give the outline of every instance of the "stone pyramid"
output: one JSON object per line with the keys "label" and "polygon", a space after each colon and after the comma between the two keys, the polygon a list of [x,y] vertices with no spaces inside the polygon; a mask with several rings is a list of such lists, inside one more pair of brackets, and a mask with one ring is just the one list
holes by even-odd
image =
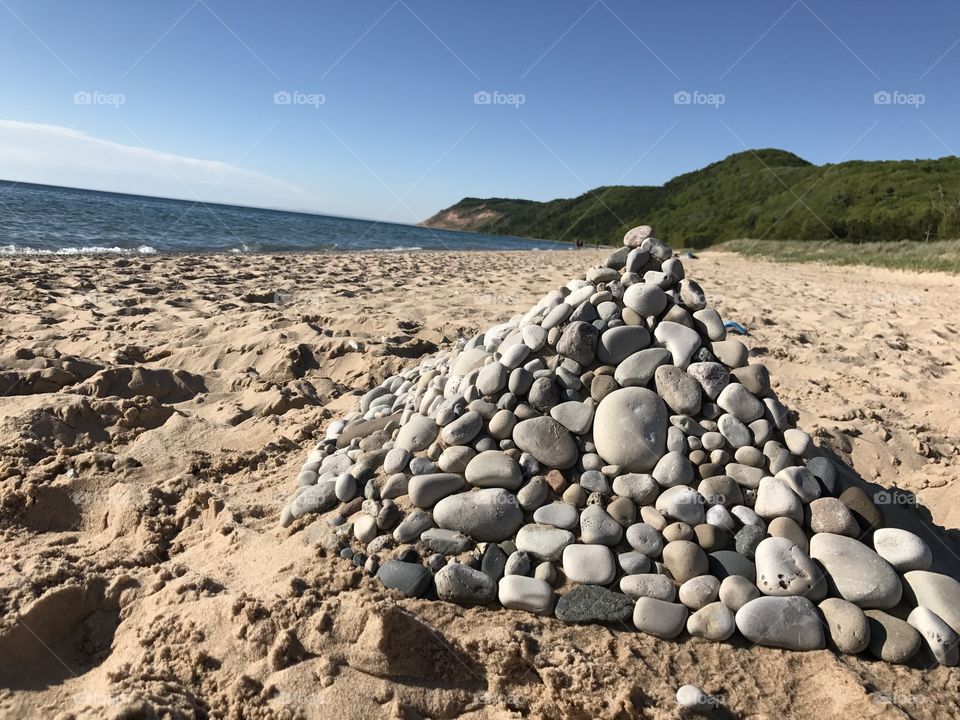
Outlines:
{"label": "stone pyramid", "polygon": [[753,643],[802,651],[829,646],[843,653],[867,652],[888,662],[905,662],[923,649],[941,664],[957,665],[960,627],[960,582],[932,570],[931,547],[915,533],[884,525],[884,512],[858,484],[844,487],[835,465],[795,423],[795,417],[775,396],[766,366],[750,361],[748,348],[728,334],[724,322],[671,249],[642,225],[626,233],[623,246],[598,266],[545,295],[534,307],[380,384],[362,396],[357,410],[331,425],[298,474],[295,494],[280,516],[283,526],[320,514],[330,548],[407,596],[528,611],[572,622],[619,623],[667,640],[688,634],[720,642],[739,633]]}

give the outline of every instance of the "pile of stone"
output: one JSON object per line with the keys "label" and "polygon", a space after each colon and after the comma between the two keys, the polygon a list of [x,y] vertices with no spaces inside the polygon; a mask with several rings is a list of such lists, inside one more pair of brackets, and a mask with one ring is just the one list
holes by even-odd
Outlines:
{"label": "pile of stone", "polygon": [[832,647],[844,653],[868,652],[888,662],[906,662],[924,646],[940,664],[956,665],[960,627],[960,582],[931,570],[932,550],[913,532],[885,526],[883,512],[859,485],[844,487],[835,467],[777,398],[764,365],[751,361],[745,344],[727,335],[724,322],[669,248],[642,225],[631,230],[604,263],[547,294],[528,311],[388,379],[362,396],[356,411],[331,425],[296,477],[297,491],[280,516],[284,526],[319,513],[331,548],[403,594],[471,605],[494,605],[557,617],[568,622],[627,623],[658,638],[677,638],[683,633],[720,642],[738,633],[754,643],[797,650]]}

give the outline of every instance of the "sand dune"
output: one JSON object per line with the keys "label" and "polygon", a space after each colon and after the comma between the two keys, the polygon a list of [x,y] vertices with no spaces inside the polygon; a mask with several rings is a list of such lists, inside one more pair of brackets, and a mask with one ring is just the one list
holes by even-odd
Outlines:
{"label": "sand dune", "polygon": [[[352,407],[360,391],[458,338],[520,311],[605,253],[586,251],[513,253],[382,253],[329,255],[0,258],[0,622],[0,715],[7,717],[493,717],[676,717],[675,688],[690,681],[722,697],[734,717],[956,717],[960,712],[960,676],[955,669],[895,666],[826,652],[798,653],[693,640],[666,643],[628,630],[573,626],[523,613],[475,609],[401,598],[322,548],[321,535],[305,521],[283,530],[276,520],[299,464],[330,418]],[[960,328],[949,313],[960,285],[955,276],[769,263],[712,252],[686,263],[723,316],[749,327],[751,353],[769,366],[778,395],[800,415],[799,424],[864,480],[888,489],[908,523],[930,519],[939,529],[925,534],[950,572],[960,564],[960,486],[954,469],[960,449]]]}

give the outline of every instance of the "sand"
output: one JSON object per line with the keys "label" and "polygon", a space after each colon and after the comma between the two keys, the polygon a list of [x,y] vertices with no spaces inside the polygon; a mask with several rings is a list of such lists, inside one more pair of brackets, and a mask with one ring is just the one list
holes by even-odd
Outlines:
{"label": "sand", "polygon": [[[547,290],[604,257],[600,250],[523,253],[380,253],[340,255],[2,258],[0,270],[0,717],[266,717],[347,718],[677,717],[674,693],[689,682],[721,697],[734,717],[956,717],[960,712],[960,673],[918,662],[906,668],[825,651],[801,653],[693,640],[662,642],[624,628],[577,627],[523,613],[403,599],[318,546],[308,519],[281,530],[277,512],[314,437],[356,401],[357,392],[451,341],[525,309]],[[749,326],[754,356],[768,364],[779,396],[800,414],[800,424],[865,480],[904,491],[892,497],[939,527],[933,549],[952,568],[960,555],[960,484],[953,469],[958,452],[960,326],[949,319],[960,280],[944,275],[772,263],[707,252],[686,264],[724,316]]]}

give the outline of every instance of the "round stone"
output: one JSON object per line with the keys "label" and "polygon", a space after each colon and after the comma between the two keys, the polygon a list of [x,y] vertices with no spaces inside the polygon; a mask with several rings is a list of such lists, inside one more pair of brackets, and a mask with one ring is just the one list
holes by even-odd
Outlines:
{"label": "round stone", "polygon": [[693,467],[685,455],[677,450],[665,453],[657,463],[651,473],[652,477],[660,487],[669,488],[679,485],[687,485],[693,480],[694,474]]}
{"label": "round stone", "polygon": [[450,563],[441,569],[435,576],[435,581],[438,597],[443,600],[464,605],[487,605],[495,601],[497,596],[497,586],[495,582],[481,571],[460,563]]}
{"label": "round stone", "polygon": [[472,490],[443,498],[435,506],[433,510],[434,522],[441,528],[459,531],[479,542],[500,542],[509,538],[515,534],[523,522],[523,513],[514,495],[503,488],[486,488]]}
{"label": "round stone", "polygon": [[701,346],[701,339],[699,333],[683,324],[667,321],[660,321],[654,331],[654,336],[660,345],[670,351],[673,364],[679,368],[685,369],[688,365],[693,354]]}
{"label": "round stone", "polygon": [[813,500],[809,505],[809,520],[808,525],[813,533],[829,533],[843,535],[855,538],[860,536],[859,526],[849,508],[837,498],[827,497]]}
{"label": "round stone", "polygon": [[639,248],[646,240],[652,236],[653,230],[650,225],[641,225],[630,229],[625,234],[623,240],[623,246],[631,248]]}
{"label": "round stone", "polygon": [[655,285],[647,283],[635,283],[627,288],[624,293],[623,300],[624,305],[642,317],[658,316],[667,306],[668,297],[661,288]]}
{"label": "round stone", "polygon": [[593,436],[597,452],[606,462],[616,465],[629,472],[649,472],[665,452],[666,432],[668,421],[667,409],[660,397],[646,388],[628,387],[610,393],[600,403],[595,413]]}
{"label": "round stone", "polygon": [[707,556],[699,546],[692,542],[682,540],[669,543],[664,546],[662,553],[663,563],[676,582],[683,583],[694,577],[707,574],[709,567]]}
{"label": "round stone", "polygon": [[863,651],[868,645],[870,634],[870,629],[867,618],[862,609],[851,603],[839,598],[828,598],[819,603],[819,608],[826,621],[831,641],[842,653],[857,654]]}
{"label": "round stone", "polygon": [[639,507],[654,503],[659,494],[660,490],[656,482],[650,474],[628,473],[614,477],[612,485],[613,492],[620,497],[629,499]]}
{"label": "round stone", "polygon": [[499,487],[514,491],[519,489],[523,480],[521,468],[516,460],[500,451],[493,450],[479,453],[470,461],[465,470],[466,481],[473,486],[482,488]]}
{"label": "round stone", "polygon": [[692,610],[698,610],[717,600],[721,581],[712,575],[701,575],[684,582],[680,587],[678,593],[680,602]]}
{"label": "round stone", "polygon": [[583,510],[580,516],[580,532],[582,542],[590,544],[599,544],[613,546],[619,543],[623,536],[623,527],[601,506],[593,503]]}
{"label": "round stone", "polygon": [[832,596],[838,596],[863,608],[890,609],[899,603],[902,593],[901,582],[894,569],[869,547],[855,539],[827,533],[818,533],[810,539],[810,557],[818,561],[826,570]]}
{"label": "round stone", "polygon": [[648,597],[642,597],[636,600],[633,616],[634,624],[638,630],[662,639],[671,639],[677,637],[684,629],[688,614],[687,608],[683,605]]}
{"label": "round stone", "polygon": [[740,383],[731,383],[724,388],[716,399],[717,404],[724,410],[733,415],[742,422],[747,424],[761,418],[764,413],[764,404]]}
{"label": "round stone", "polygon": [[414,563],[391,560],[382,564],[377,572],[376,576],[385,587],[398,590],[408,597],[424,597],[429,591],[433,583],[433,576],[429,569],[418,563]]}
{"label": "round stone", "polygon": [[800,651],[822,649],[825,645],[825,638],[821,621],[815,605],[807,598],[794,596],[786,597],[765,596],[752,600],[741,607],[736,613],[735,618],[737,627],[743,636],[755,644]]}
{"label": "round stone", "polygon": [[728,640],[736,630],[735,613],[722,602],[713,602],[703,606],[690,615],[686,625],[688,633],[692,636],[699,637],[715,642],[722,642]]}
{"label": "round stone", "polygon": [[507,386],[509,375],[509,369],[502,364],[495,361],[484,366],[480,371],[477,378],[476,383],[477,390],[484,396],[490,397],[498,393]]}
{"label": "round stone", "polygon": [[929,570],[932,564],[932,553],[927,543],[915,534],[905,530],[894,528],[878,528],[873,535],[873,542],[874,548],[878,554],[899,572],[903,573],[914,570]]}
{"label": "round stone", "polygon": [[626,533],[626,539],[629,545],[636,551],[650,558],[659,557],[664,545],[663,537],[657,529],[646,523],[637,523],[627,528]]}
{"label": "round stone", "polygon": [[561,559],[564,549],[575,540],[574,534],[567,530],[547,525],[529,524],[520,528],[515,541],[517,549],[527,553],[533,557],[543,561],[557,562]]}
{"label": "round stone", "polygon": [[480,432],[483,426],[483,418],[480,413],[472,410],[465,413],[449,424],[444,427],[441,436],[444,443],[448,445],[465,445],[471,442]]}
{"label": "round stone", "polygon": [[439,428],[433,418],[414,413],[400,429],[395,440],[395,447],[413,453],[423,451],[436,439],[439,432]]}
{"label": "round stone", "polygon": [[651,566],[651,562],[649,557],[642,553],[633,551],[618,554],[618,563],[626,575],[630,575],[648,573]]}
{"label": "round stone", "polygon": [[567,579],[573,582],[584,584],[606,585],[612,582],[616,575],[616,565],[613,552],[606,545],[582,544],[570,544],[564,548],[562,556],[562,567]]}
{"label": "round stone", "polygon": [[592,324],[581,321],[573,321],[566,325],[556,346],[558,354],[571,359],[583,366],[591,364],[595,360],[599,334],[599,330]]}
{"label": "round stone", "polygon": [[802,502],[798,496],[782,481],[773,477],[764,477],[760,482],[754,509],[757,515],[764,519],[768,520],[778,517],[787,517],[798,523],[802,523],[804,515]]}
{"label": "round stone", "polygon": [[730,372],[723,364],[714,362],[698,362],[689,364],[686,372],[698,382],[704,395],[711,401],[716,401],[720,393],[730,383]]}
{"label": "round stone", "polygon": [[920,633],[908,623],[880,610],[872,609],[865,612],[870,628],[870,636],[868,646],[870,653],[879,659],[896,664],[906,663],[921,647],[922,641]]}
{"label": "round stone", "polygon": [[608,329],[600,335],[596,356],[599,362],[608,365],[617,365],[629,356],[649,346],[651,338],[645,327],[625,325]]}
{"label": "round stone", "polygon": [[708,714],[715,710],[718,705],[717,699],[708,694],[704,690],[694,685],[688,684],[679,688],[676,695],[677,703],[683,708],[693,713]]}
{"label": "round stone", "polygon": [[705,500],[695,489],[685,485],[676,485],[663,491],[657,499],[655,505],[656,509],[666,517],[693,526],[703,523],[705,519]]}
{"label": "round stone", "polygon": [[671,602],[676,598],[676,587],[669,577],[664,575],[644,573],[642,574],[631,574],[623,576],[620,581],[620,588],[622,592],[633,598],[649,597]]}
{"label": "round stone", "polygon": [[566,469],[574,465],[579,455],[576,444],[568,431],[559,423],[551,417],[537,417],[519,422],[513,430],[513,440],[520,449],[529,453],[544,466],[549,468]]}
{"label": "round stone", "polygon": [[538,508],[533,515],[534,522],[543,525],[548,525],[570,531],[576,529],[579,525],[580,511],[573,505],[563,502],[554,502]]}
{"label": "round stone", "polygon": [[525,611],[542,615],[549,615],[553,611],[554,597],[553,587],[545,581],[536,578],[519,575],[509,575],[502,578],[498,585],[498,598],[501,605],[505,608]]}
{"label": "round stone", "polygon": [[732,611],[737,612],[743,605],[761,596],[760,592],[754,583],[745,577],[738,575],[730,575],[722,580],[719,589],[719,600]]}
{"label": "round stone", "polygon": [[646,387],[654,377],[657,368],[671,362],[672,357],[669,351],[664,348],[647,348],[631,355],[620,363],[615,370],[614,377],[617,384],[622,387]]}
{"label": "round stone", "polygon": [[756,548],[755,561],[757,576],[757,585],[764,594],[776,596],[789,596],[794,595],[805,596],[815,601],[826,597],[826,583],[821,571],[807,554],[789,539],[774,537],[767,537]]}

